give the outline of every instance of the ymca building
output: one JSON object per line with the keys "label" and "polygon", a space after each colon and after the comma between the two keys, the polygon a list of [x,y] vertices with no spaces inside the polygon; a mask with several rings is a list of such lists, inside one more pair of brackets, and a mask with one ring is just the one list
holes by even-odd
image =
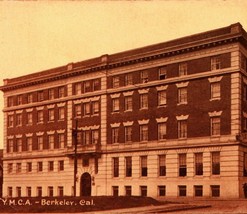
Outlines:
{"label": "ymca building", "polygon": [[165,42],[114,54],[106,55],[27,75],[5,80],[0,88],[4,93],[4,141],[3,164],[3,197],[20,197],[71,196],[76,192],[76,196],[123,196],[127,195],[159,197],[244,198],[247,191],[247,157],[247,33],[238,22],[229,26]]}

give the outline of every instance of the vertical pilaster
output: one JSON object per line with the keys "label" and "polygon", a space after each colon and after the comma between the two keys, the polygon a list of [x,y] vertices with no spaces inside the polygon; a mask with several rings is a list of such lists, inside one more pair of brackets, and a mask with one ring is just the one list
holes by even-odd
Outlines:
{"label": "vertical pilaster", "polygon": [[[67,146],[70,147],[72,146],[72,118],[73,114],[72,107],[72,102],[70,99],[67,103]],[[72,96],[72,85],[71,83],[67,85],[68,95],[68,96]]]}

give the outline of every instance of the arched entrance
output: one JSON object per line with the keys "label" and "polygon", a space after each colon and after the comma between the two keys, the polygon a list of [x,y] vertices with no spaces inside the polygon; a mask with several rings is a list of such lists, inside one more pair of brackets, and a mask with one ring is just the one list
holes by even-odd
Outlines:
{"label": "arched entrance", "polygon": [[83,173],[81,177],[81,185],[80,192],[80,196],[91,196],[91,176],[90,174],[86,172],[87,173]]}

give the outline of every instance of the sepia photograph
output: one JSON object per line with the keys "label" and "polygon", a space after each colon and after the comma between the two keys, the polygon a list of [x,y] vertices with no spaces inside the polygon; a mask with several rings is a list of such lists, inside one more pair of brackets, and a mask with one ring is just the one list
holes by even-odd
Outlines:
{"label": "sepia photograph", "polygon": [[247,213],[247,9],[247,1],[243,0],[160,0],[84,1],[80,0],[40,1],[4,1],[0,2],[0,213],[99,213],[106,214],[199,213]]}

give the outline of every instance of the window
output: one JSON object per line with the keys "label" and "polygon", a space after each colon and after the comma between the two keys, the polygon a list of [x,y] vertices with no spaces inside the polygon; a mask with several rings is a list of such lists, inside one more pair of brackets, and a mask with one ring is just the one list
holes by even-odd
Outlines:
{"label": "window", "polygon": [[91,131],[92,135],[92,143],[94,144],[98,144],[99,142],[99,130],[93,130]]}
{"label": "window", "polygon": [[220,152],[212,152],[211,154],[212,170],[212,175],[219,175],[220,173]]}
{"label": "window", "polygon": [[180,63],[179,66],[179,76],[183,76],[187,75],[187,63]]}
{"label": "window", "polygon": [[195,175],[203,175],[203,153],[195,153]]}
{"label": "window", "polygon": [[131,196],[132,192],[131,194],[132,190],[131,192],[131,186],[125,186],[125,196]]}
{"label": "window", "polygon": [[54,109],[48,109],[48,121],[52,122],[53,121],[55,120]]}
{"label": "window", "polygon": [[13,152],[13,146],[14,144],[13,139],[8,139],[8,150],[9,148],[8,152],[11,153]]}
{"label": "window", "polygon": [[119,129],[117,126],[116,128],[112,128],[112,143],[119,143]]}
{"label": "window", "polygon": [[43,117],[44,119],[43,115],[43,111],[37,111],[37,123],[43,123]]}
{"label": "window", "polygon": [[85,145],[89,145],[90,143],[90,130],[85,130],[83,133],[83,144]]}
{"label": "window", "polygon": [[42,197],[42,187],[37,187],[37,197]]}
{"label": "window", "polygon": [[58,148],[64,148],[65,136],[65,134],[63,133],[59,133],[58,136]]}
{"label": "window", "polygon": [[54,149],[54,135],[48,135],[48,141],[49,149]]}
{"label": "window", "polygon": [[22,140],[23,139],[19,138],[17,140],[17,152],[22,152]]}
{"label": "window", "polygon": [[194,188],[194,196],[197,197],[202,197],[203,195],[203,186],[199,185],[195,185]]}
{"label": "window", "polygon": [[132,127],[130,126],[126,126],[125,129],[125,142],[131,142],[132,140]]}
{"label": "window", "polygon": [[65,111],[64,107],[60,107],[59,109],[58,107],[58,120],[64,120],[65,118]]}
{"label": "window", "polygon": [[164,155],[159,155],[159,176],[166,176],[166,156]]}
{"label": "window", "polygon": [[141,71],[140,73],[140,77],[141,83],[147,83],[148,81],[148,72],[146,69],[145,71]]}
{"label": "window", "polygon": [[38,91],[37,98],[37,99],[39,102],[44,100],[44,92],[42,91]]}
{"label": "window", "polygon": [[32,112],[27,112],[27,125],[32,125],[33,121],[33,117]]}
{"label": "window", "polygon": [[32,162],[27,162],[27,172],[32,172]]}
{"label": "window", "polygon": [[92,102],[92,114],[95,115],[99,114],[99,101],[96,101]]}
{"label": "window", "polygon": [[75,95],[78,95],[82,93],[82,87],[81,83],[77,83],[74,85]]}
{"label": "window", "polygon": [[22,95],[18,95],[17,98],[17,105],[21,105],[22,103]]}
{"label": "window", "polygon": [[75,112],[75,117],[77,117],[81,116],[81,106],[82,105],[78,104],[74,106]]}
{"label": "window", "polygon": [[212,185],[210,186],[211,188],[211,193],[212,197],[220,197],[220,186],[218,185]]}
{"label": "window", "polygon": [[147,109],[148,107],[148,94],[140,94],[140,109]]}
{"label": "window", "polygon": [[115,112],[119,111],[120,109],[119,102],[119,98],[113,98],[112,101],[112,111]]}
{"label": "window", "polygon": [[246,178],[247,174],[247,154],[245,151],[244,154],[243,159],[244,157],[243,164],[243,176],[245,176]]}
{"label": "window", "polygon": [[52,186],[48,186],[48,197],[53,197],[54,193],[53,191],[53,187]]}
{"label": "window", "polygon": [[32,196],[31,187],[29,186],[27,187],[26,188],[26,193],[27,191],[26,195],[27,197],[31,197]]}
{"label": "window", "polygon": [[180,196],[186,196],[186,186],[182,185],[180,185],[179,187],[178,185],[179,195]]}
{"label": "window", "polygon": [[220,82],[213,82],[215,83],[211,83],[211,99],[219,99],[221,95],[220,90]]}
{"label": "window", "polygon": [[89,81],[85,81],[84,84],[84,93],[90,92],[91,90],[91,82]]}
{"label": "window", "polygon": [[244,54],[241,53],[241,58],[240,59],[241,63],[240,61],[241,67],[241,68],[245,70],[246,72],[247,66],[247,60]]}
{"label": "window", "polygon": [[38,145],[38,150],[43,150],[43,136],[39,136],[37,137]]}
{"label": "window", "polygon": [[211,70],[216,70],[221,69],[221,64],[220,57],[219,56],[215,56],[211,58]]}
{"label": "window", "polygon": [[63,186],[58,186],[58,196],[60,197],[64,196],[64,190]]}
{"label": "window", "polygon": [[132,85],[133,83],[133,78],[131,73],[127,74],[125,76],[125,86]]}
{"label": "window", "polygon": [[8,173],[12,173],[13,171],[13,163],[8,163]]}
{"label": "window", "polygon": [[178,104],[187,104],[187,88],[185,87],[181,88],[178,88]]}
{"label": "window", "polygon": [[59,87],[58,88],[58,98],[66,97],[65,96],[65,87],[63,86]]}
{"label": "window", "polygon": [[27,142],[27,151],[32,151],[32,137],[28,137],[26,138]]}
{"label": "window", "polygon": [[17,126],[21,126],[22,124],[22,114],[16,114],[16,124]]}
{"label": "window", "polygon": [[14,119],[13,115],[8,115],[8,127],[13,127],[14,125]]}
{"label": "window", "polygon": [[182,120],[178,121],[178,138],[187,138],[187,121],[185,120]]}
{"label": "window", "polygon": [[132,175],[132,157],[125,157],[125,169],[126,169],[125,173],[126,177],[131,177]]}
{"label": "window", "polygon": [[148,141],[148,125],[144,124],[146,125],[140,125],[140,141]]}
{"label": "window", "polygon": [[166,196],[166,186],[158,186],[158,196]]}
{"label": "window", "polygon": [[147,186],[140,186],[140,194],[142,197],[146,197],[147,195]]}
{"label": "window", "polygon": [[17,197],[21,197],[21,187],[16,187],[16,195]]}
{"label": "window", "polygon": [[62,160],[58,162],[58,167],[59,171],[64,171],[64,161]]}
{"label": "window", "polygon": [[114,157],[113,160],[113,177],[119,177],[119,158],[118,157]]}
{"label": "window", "polygon": [[166,105],[166,91],[164,90],[162,91],[158,91],[158,106],[162,106]]}
{"label": "window", "polygon": [[148,173],[147,162],[147,156],[142,156],[140,157],[141,167],[141,175],[142,177],[146,177]]}
{"label": "window", "polygon": [[49,161],[48,164],[48,170],[50,171],[54,171],[54,162],[53,161]]}
{"label": "window", "polygon": [[124,98],[125,111],[131,111],[132,109],[132,97],[130,96],[128,96]]}
{"label": "window", "polygon": [[179,176],[182,177],[186,176],[187,174],[187,169],[186,158],[186,154],[179,154]]}
{"label": "window", "polygon": [[166,138],[166,123],[158,123],[158,140],[162,140]]}
{"label": "window", "polygon": [[88,167],[89,165],[89,159],[87,158],[83,158],[82,163],[83,167]]}
{"label": "window", "polygon": [[8,197],[13,197],[13,188],[11,187],[9,187],[7,188],[8,192]]}
{"label": "window", "polygon": [[91,111],[90,106],[91,108],[90,102],[85,103],[83,104],[84,108],[84,116],[87,116],[91,114]]}
{"label": "window", "polygon": [[49,100],[51,100],[55,98],[55,90],[53,89],[49,89],[48,92],[48,96]]}
{"label": "window", "polygon": [[27,93],[27,102],[28,104],[33,102],[33,96],[30,92],[28,95]]}
{"label": "window", "polygon": [[37,165],[38,172],[42,172],[43,170],[43,163],[42,162],[38,162]]}
{"label": "window", "polygon": [[112,82],[113,88],[116,88],[120,86],[120,80],[119,76],[116,76],[112,77]]}
{"label": "window", "polygon": [[211,117],[211,134],[212,136],[216,136],[220,135],[220,117]]}
{"label": "window", "polygon": [[10,107],[14,106],[14,101],[13,97],[8,97],[7,101],[8,99],[8,107]]}
{"label": "window", "polygon": [[119,190],[118,186],[112,186],[113,196],[115,197],[119,195]]}
{"label": "window", "polygon": [[166,79],[167,75],[167,72],[166,67],[161,67],[159,70],[159,80],[163,80]]}
{"label": "window", "polygon": [[97,79],[93,80],[93,91],[101,90],[100,89],[100,79]]}

